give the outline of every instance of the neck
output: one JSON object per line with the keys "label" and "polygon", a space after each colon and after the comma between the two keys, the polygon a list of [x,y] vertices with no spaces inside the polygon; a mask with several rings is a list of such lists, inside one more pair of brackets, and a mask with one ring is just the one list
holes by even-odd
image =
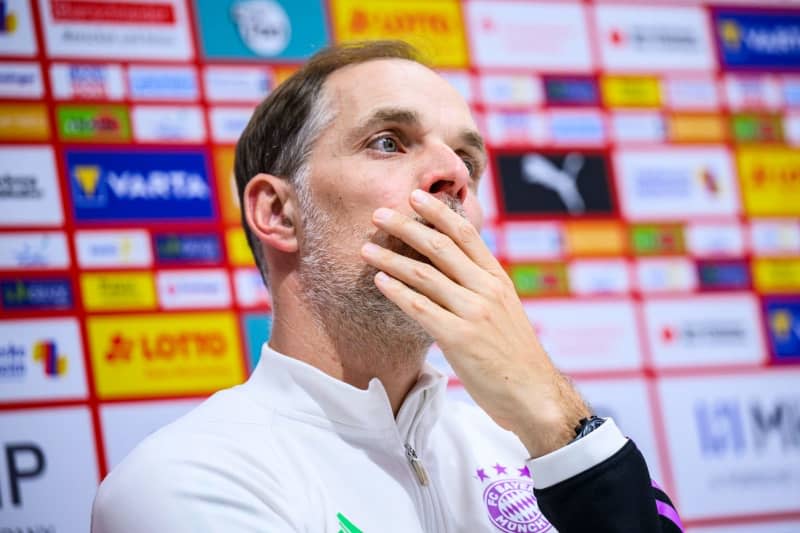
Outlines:
{"label": "neck", "polygon": [[418,380],[428,346],[423,346],[418,342],[408,342],[408,338],[394,333],[399,330],[388,325],[384,331],[366,331],[356,326],[350,315],[329,308],[323,313],[316,313],[304,296],[301,285],[296,276],[290,274],[277,281],[273,286],[273,326],[269,343],[272,348],[285,355],[298,359],[319,369],[334,378],[361,389],[367,389],[370,379],[377,378],[381,381],[388,395],[395,417],[407,394]]}

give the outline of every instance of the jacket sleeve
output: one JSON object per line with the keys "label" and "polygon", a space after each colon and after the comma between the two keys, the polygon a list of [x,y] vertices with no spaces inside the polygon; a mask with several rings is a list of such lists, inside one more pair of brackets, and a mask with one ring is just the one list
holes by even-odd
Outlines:
{"label": "jacket sleeve", "polygon": [[[545,483],[537,482],[536,464],[542,459],[529,461],[535,485],[534,491],[540,509],[560,533],[582,533],[588,531],[595,533],[676,533],[684,531],[680,518],[673,504],[663,490],[650,478],[645,459],[632,441],[623,438],[621,447],[616,447],[612,454],[586,467],[590,446],[593,453],[603,455],[609,448],[603,449],[603,438],[609,444],[612,431],[618,432],[615,426],[607,421],[593,433],[608,425],[595,442],[582,442],[583,452],[576,455],[569,445],[553,458],[547,458],[550,464],[543,464]],[[583,462],[583,469],[559,481],[552,472],[559,462],[563,466],[562,473]],[[591,434],[577,442],[591,438]]]}

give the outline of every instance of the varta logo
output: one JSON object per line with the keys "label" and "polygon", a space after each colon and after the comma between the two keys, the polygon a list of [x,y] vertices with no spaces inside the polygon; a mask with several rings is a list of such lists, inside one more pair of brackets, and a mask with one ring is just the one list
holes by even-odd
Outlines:
{"label": "varta logo", "polygon": [[203,177],[198,174],[181,170],[153,171],[145,173],[129,171],[116,172],[112,171],[103,174],[101,167],[94,165],[75,165],[72,173],[80,189],[81,194],[87,199],[99,198],[102,194],[99,189],[101,184],[107,185],[107,189],[116,197],[120,199],[165,200],[188,200],[207,199],[210,194],[209,187]]}
{"label": "varta logo", "polygon": [[729,20],[722,20],[719,25],[720,36],[726,47],[731,50],[737,51],[741,48],[742,35],[740,26],[735,21]]}

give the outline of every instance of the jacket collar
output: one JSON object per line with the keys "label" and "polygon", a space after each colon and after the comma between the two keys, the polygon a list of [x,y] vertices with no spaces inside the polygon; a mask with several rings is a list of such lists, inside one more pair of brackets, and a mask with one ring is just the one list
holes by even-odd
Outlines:
{"label": "jacket collar", "polygon": [[366,430],[372,433],[385,431],[396,432],[405,440],[410,432],[425,434],[439,416],[446,394],[447,378],[426,362],[415,385],[407,395],[395,420],[385,388],[378,378],[372,378],[366,390],[357,388],[324,373],[315,367],[294,358],[279,353],[264,343],[258,364],[244,386],[257,400],[266,401],[267,406],[287,415],[302,418],[319,425],[337,425],[355,431]]}

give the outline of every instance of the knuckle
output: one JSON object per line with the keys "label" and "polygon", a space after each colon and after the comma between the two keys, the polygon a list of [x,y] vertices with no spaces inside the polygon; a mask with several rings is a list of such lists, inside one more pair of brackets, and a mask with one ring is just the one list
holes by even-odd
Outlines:
{"label": "knuckle", "polygon": [[456,228],[456,232],[459,238],[462,242],[469,243],[474,242],[479,236],[477,229],[466,219],[462,219],[458,224]]}
{"label": "knuckle", "polygon": [[410,303],[413,310],[421,313],[427,311],[429,301],[427,297],[418,294],[413,296]]}
{"label": "knuckle", "polygon": [[413,266],[412,271],[414,276],[419,279],[424,281],[428,281],[433,279],[436,271],[433,267],[427,264],[422,263],[418,263]]}
{"label": "knuckle", "polygon": [[448,246],[451,241],[446,235],[437,232],[428,239],[428,244],[431,250],[435,252],[441,252]]}
{"label": "knuckle", "polygon": [[491,312],[486,303],[481,300],[474,300],[468,304],[466,313],[467,317],[470,322],[485,322],[490,318]]}

